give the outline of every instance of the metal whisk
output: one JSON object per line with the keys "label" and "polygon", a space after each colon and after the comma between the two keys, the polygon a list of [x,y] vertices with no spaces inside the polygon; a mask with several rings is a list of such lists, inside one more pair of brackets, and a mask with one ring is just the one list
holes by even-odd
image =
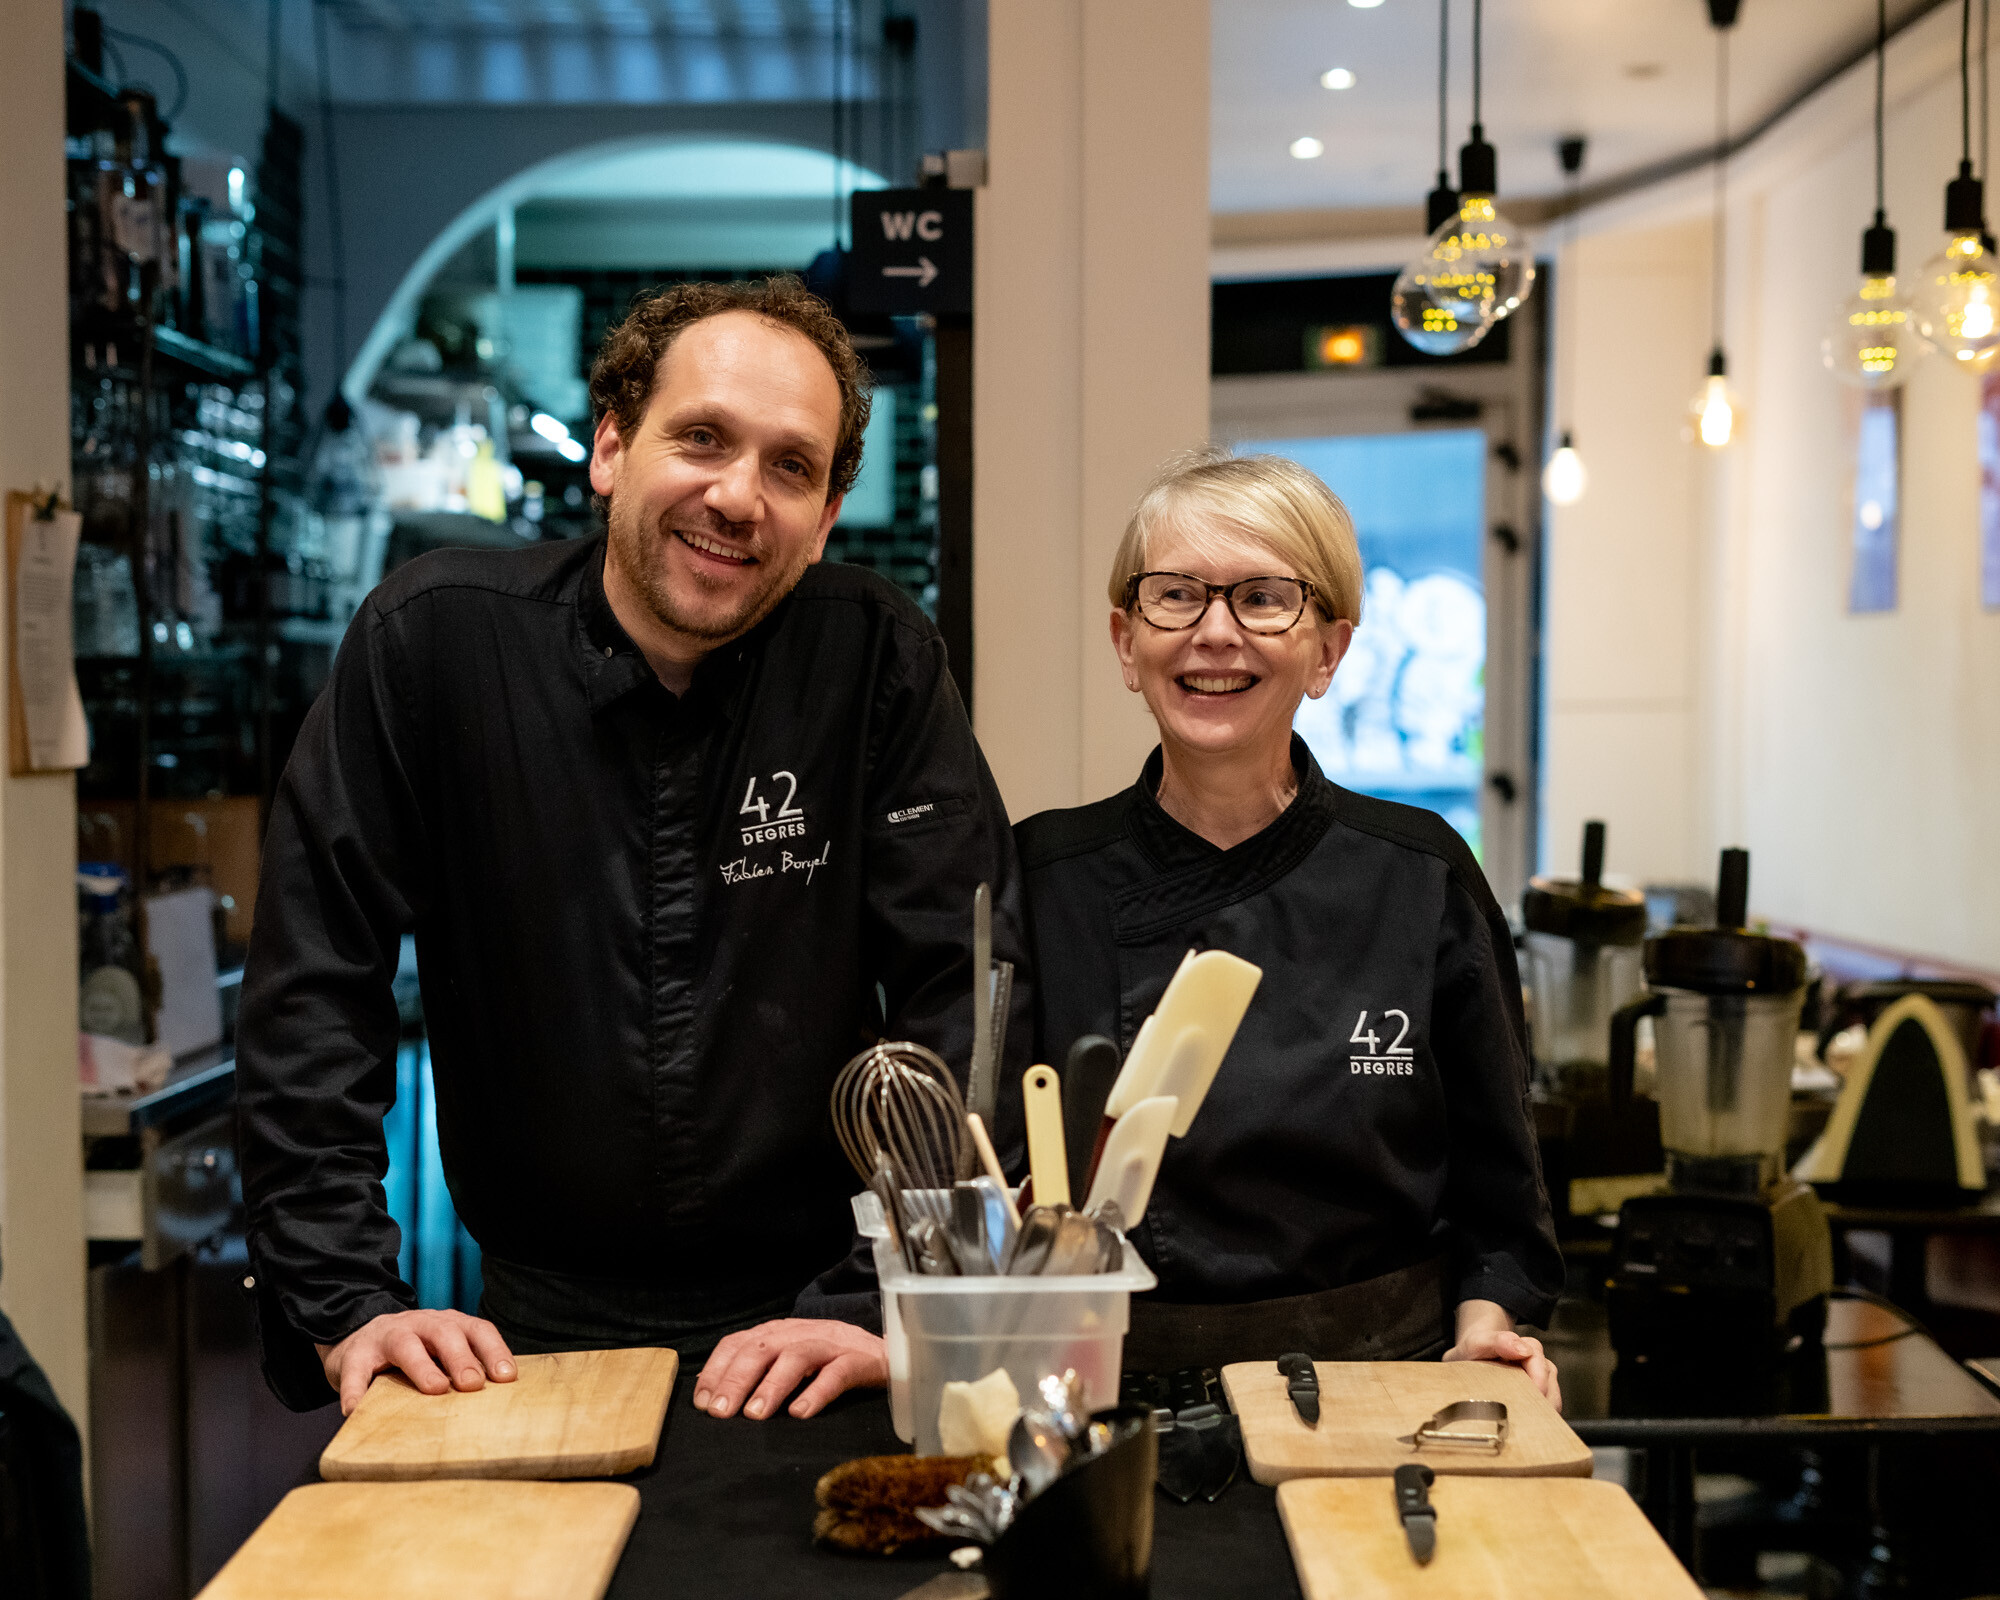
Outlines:
{"label": "metal whisk", "polygon": [[965,1108],[958,1084],[942,1058],[915,1042],[881,1043],[852,1058],[836,1078],[831,1097],[832,1118],[844,1153],[864,1182],[874,1180],[879,1156],[886,1156],[907,1204],[943,1229],[949,1226],[950,1196],[955,1181],[972,1174],[975,1155],[965,1118]]}

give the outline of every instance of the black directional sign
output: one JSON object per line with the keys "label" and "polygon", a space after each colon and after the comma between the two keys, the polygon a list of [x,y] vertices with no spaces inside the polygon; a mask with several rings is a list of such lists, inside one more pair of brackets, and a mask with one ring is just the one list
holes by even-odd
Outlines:
{"label": "black directional sign", "polygon": [[927,188],[856,192],[851,198],[851,251],[848,266],[850,308],[866,313],[968,315],[972,312],[972,190]]}

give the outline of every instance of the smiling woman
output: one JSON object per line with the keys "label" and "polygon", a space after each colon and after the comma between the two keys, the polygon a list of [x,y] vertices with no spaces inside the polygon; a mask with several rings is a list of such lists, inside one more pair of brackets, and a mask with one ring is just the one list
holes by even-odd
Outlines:
{"label": "smiling woman", "polygon": [[1161,740],[1133,787],[1094,805],[1033,816],[1018,827],[1035,951],[1038,1059],[1057,1059],[1085,1033],[1132,1044],[1128,1021],[1149,1015],[1188,949],[1227,949],[1264,971],[1222,1075],[1184,1138],[1172,1142],[1134,1242],[1161,1279],[1158,1300],[1134,1301],[1124,1363],[1136,1371],[1267,1359],[1301,1349],[1321,1360],[1475,1358],[1520,1364],[1553,1398],[1560,1392],[1540,1345],[1512,1327],[1547,1319],[1562,1277],[1524,1100],[1527,1067],[1520,987],[1505,920],[1463,840],[1436,814],[1347,792],[1330,783],[1291,726],[1302,701],[1328,692],[1361,612],[1362,567],[1351,517],[1321,479],[1289,459],[1200,453],[1172,463],[1138,504],[1109,573],[1110,631],[1127,687],[1145,698]]}

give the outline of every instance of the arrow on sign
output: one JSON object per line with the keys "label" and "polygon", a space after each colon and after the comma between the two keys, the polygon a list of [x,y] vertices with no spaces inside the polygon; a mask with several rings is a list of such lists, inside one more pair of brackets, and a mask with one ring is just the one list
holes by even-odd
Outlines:
{"label": "arrow on sign", "polygon": [[938,269],[928,257],[920,256],[916,266],[886,266],[881,270],[884,277],[908,277],[917,279],[918,288],[926,288],[938,275]]}

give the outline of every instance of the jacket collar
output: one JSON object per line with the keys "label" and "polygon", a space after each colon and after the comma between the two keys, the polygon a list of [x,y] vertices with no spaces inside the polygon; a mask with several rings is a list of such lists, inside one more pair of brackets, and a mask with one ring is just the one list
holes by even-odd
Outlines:
{"label": "jacket collar", "polygon": [[1299,781],[1298,792],[1283,813],[1258,834],[1224,851],[1172,818],[1157,801],[1163,770],[1163,753],[1156,746],[1132,791],[1126,827],[1135,844],[1159,873],[1115,897],[1115,922],[1120,942],[1148,939],[1173,926],[1256,894],[1294,869],[1317,844],[1334,818],[1340,791],[1325,778],[1304,741],[1294,733],[1290,753]]}
{"label": "jacket collar", "polygon": [[[599,534],[596,548],[583,563],[576,603],[577,626],[587,697],[594,714],[635,691],[651,691],[675,699],[659,682],[643,654],[616,617],[603,584],[609,537]],[[690,707],[713,707],[725,710],[734,704],[752,665],[793,605],[789,594],[748,634],[716,649],[697,666],[689,691],[677,702]]]}

